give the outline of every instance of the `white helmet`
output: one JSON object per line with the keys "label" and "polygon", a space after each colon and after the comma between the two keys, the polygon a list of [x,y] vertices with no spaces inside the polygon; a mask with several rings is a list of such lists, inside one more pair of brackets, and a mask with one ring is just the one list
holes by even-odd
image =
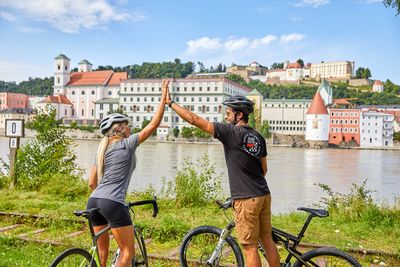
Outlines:
{"label": "white helmet", "polygon": [[111,114],[102,119],[99,123],[99,127],[103,135],[105,135],[114,123],[121,122],[127,122],[128,124],[129,120],[128,117],[118,113],[115,113]]}

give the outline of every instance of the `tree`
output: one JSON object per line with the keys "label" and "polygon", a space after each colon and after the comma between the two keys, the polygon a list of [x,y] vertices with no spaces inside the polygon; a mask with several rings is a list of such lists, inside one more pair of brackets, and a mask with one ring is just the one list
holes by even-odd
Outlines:
{"label": "tree", "polygon": [[383,2],[386,8],[391,7],[391,8],[395,8],[397,11],[397,12],[396,16],[400,14],[400,0],[383,0]]}
{"label": "tree", "polygon": [[356,71],[356,78],[360,79],[363,78],[367,79],[371,77],[372,76],[370,71],[369,68],[367,68],[359,67]]}
{"label": "tree", "polygon": [[271,65],[271,69],[283,69],[284,65],[284,63],[274,63]]}
{"label": "tree", "polygon": [[302,59],[299,59],[296,61],[299,65],[300,63],[300,65],[303,69],[304,65],[304,61]]}
{"label": "tree", "polygon": [[263,122],[260,128],[260,134],[265,138],[270,138],[271,136],[271,134],[269,126],[268,121],[263,121]]}
{"label": "tree", "polygon": [[194,131],[193,127],[188,127],[184,126],[183,128],[182,126],[182,130],[181,133],[182,137],[187,138],[193,137],[193,129]]}
{"label": "tree", "polygon": [[173,134],[176,139],[179,135],[179,131],[180,132],[179,128],[173,128]]}
{"label": "tree", "polygon": [[232,81],[246,86],[247,84],[245,80],[240,76],[236,74],[230,74],[227,76],[227,80],[228,79]]}

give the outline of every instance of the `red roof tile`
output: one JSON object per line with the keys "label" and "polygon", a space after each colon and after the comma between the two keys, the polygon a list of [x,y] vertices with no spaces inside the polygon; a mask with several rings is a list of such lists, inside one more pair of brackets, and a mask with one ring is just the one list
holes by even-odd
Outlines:
{"label": "red roof tile", "polygon": [[374,85],[383,85],[383,84],[380,80],[376,80],[374,83]]}
{"label": "red roof tile", "polygon": [[287,68],[291,69],[289,68],[301,68],[301,65],[299,63],[295,62],[296,63],[289,63],[287,67]]}
{"label": "red roof tile", "polygon": [[345,98],[340,98],[338,99],[333,99],[333,104],[344,105],[350,105],[351,103]]}
{"label": "red roof tile", "polygon": [[324,102],[319,92],[317,92],[314,97],[309,108],[307,112],[307,114],[329,114],[327,110]]}
{"label": "red roof tile", "polygon": [[119,85],[121,80],[128,78],[127,72],[119,72],[115,73],[111,70],[105,70],[103,71],[80,72],[75,72],[71,73],[70,80],[67,85],[68,86],[92,85]]}
{"label": "red roof tile", "polygon": [[54,103],[63,104],[72,105],[72,104],[66,96],[62,95],[57,95],[59,96],[48,96],[39,103]]}

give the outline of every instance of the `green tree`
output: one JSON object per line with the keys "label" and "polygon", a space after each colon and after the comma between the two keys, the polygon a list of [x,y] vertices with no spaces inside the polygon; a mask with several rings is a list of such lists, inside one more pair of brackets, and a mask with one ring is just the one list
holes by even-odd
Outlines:
{"label": "green tree", "polygon": [[304,61],[301,59],[299,59],[295,62],[299,63],[302,68],[304,67]]}
{"label": "green tree", "polygon": [[193,131],[194,131],[193,127],[188,127],[184,126],[183,128],[182,126],[182,130],[181,133],[182,137],[187,138],[193,137]]}
{"label": "green tree", "polygon": [[176,139],[179,135],[179,131],[180,133],[179,128],[173,128],[173,134]]}
{"label": "green tree", "polygon": [[232,81],[246,86],[247,84],[245,80],[240,76],[236,74],[230,74],[227,76],[227,80],[228,79]]}
{"label": "green tree", "polygon": [[371,73],[369,69],[370,68],[366,68],[360,67],[356,70],[356,78],[363,78],[367,79],[371,77]]}
{"label": "green tree", "polygon": [[73,145],[72,140],[65,136],[65,129],[60,126],[60,122],[56,118],[56,112],[54,107],[47,105],[43,110],[39,111],[37,115],[31,124],[32,128],[37,131],[36,138],[30,140],[20,148],[17,157],[16,167],[17,187],[25,189],[37,189],[49,182],[52,176],[58,173],[77,180],[77,170],[80,170],[75,163],[76,155],[70,150],[70,146]]}
{"label": "green tree", "polygon": [[263,121],[263,122],[260,128],[260,134],[265,138],[270,138],[271,136],[270,128],[268,122],[269,121]]}
{"label": "green tree", "polygon": [[284,63],[275,63],[277,62],[273,63],[271,66],[271,69],[283,69],[284,65]]}
{"label": "green tree", "polygon": [[194,132],[195,137],[200,138],[210,138],[211,136],[211,135],[203,131],[202,129],[195,127]]}
{"label": "green tree", "polygon": [[389,7],[396,9],[397,11],[397,12],[396,16],[400,14],[400,0],[383,0],[383,2],[387,9]]}

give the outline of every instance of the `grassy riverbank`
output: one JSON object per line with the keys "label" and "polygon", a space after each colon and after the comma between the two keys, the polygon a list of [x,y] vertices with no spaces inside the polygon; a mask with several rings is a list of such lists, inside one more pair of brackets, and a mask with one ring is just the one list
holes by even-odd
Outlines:
{"label": "grassy riverbank", "polygon": [[[23,213],[46,216],[37,220],[33,218],[0,216],[0,228],[20,223],[24,225],[0,234],[1,266],[47,266],[64,247],[54,246],[47,244],[36,244],[32,242],[23,241],[18,238],[21,234],[28,234],[27,238],[65,243],[67,247],[75,245],[88,248],[90,244],[89,234],[86,227],[82,226],[81,220],[77,219],[71,212],[77,209],[83,209],[87,199],[87,195],[68,200],[52,194],[2,189],[0,193],[0,211],[5,212]],[[380,250],[394,254],[400,255],[400,210],[391,209],[369,210],[368,214],[358,215],[352,218],[345,214],[337,212],[331,206],[331,216],[325,219],[313,219],[303,242],[327,245],[333,245],[345,250],[357,249],[361,251]],[[144,208],[137,208],[135,221],[145,229],[146,238],[152,238],[148,246],[150,254],[157,254],[167,256],[179,245],[182,238],[189,229],[201,225],[206,224],[224,227],[228,220],[220,210],[214,204],[210,203],[197,207],[178,207],[173,199],[159,199],[160,212],[157,218],[151,218],[151,210]],[[301,227],[306,217],[304,213],[295,213],[273,216],[273,222],[274,226],[296,234]],[[399,258],[382,255],[365,255],[361,253],[357,257],[363,261],[363,266],[373,261],[384,262],[389,266],[400,266]],[[154,261],[152,266],[173,266],[173,262]],[[141,199],[149,197],[147,193],[128,196],[130,200]],[[81,229],[87,232],[73,238],[66,236]],[[39,229],[46,229],[42,232],[37,234],[32,233]],[[229,210],[228,217],[233,216]]]}

